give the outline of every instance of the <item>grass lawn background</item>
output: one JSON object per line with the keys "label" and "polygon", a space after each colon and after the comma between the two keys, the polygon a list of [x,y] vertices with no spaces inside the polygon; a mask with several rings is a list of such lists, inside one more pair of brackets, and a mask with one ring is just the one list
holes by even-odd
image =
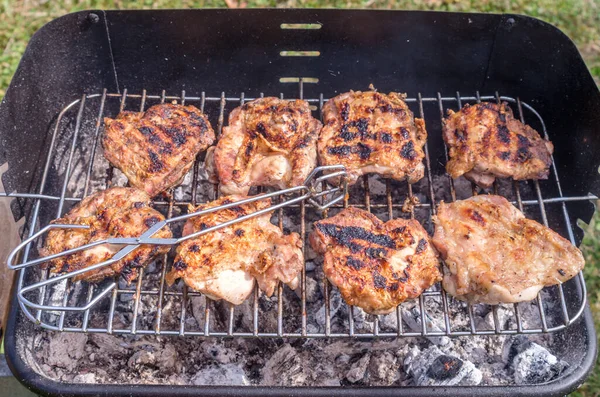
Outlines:
{"label": "grass lawn background", "polygon": [[[208,8],[213,7],[233,7],[240,8],[263,7],[290,7],[392,9],[511,13],[525,14],[542,19],[558,27],[576,43],[597,83],[600,83],[600,0],[453,0],[258,0],[133,0],[129,1],[109,0],[86,0],[82,1],[68,0],[28,0],[14,1],[0,0],[0,97],[3,97],[31,35],[42,26],[53,19],[67,13],[93,8],[106,9]],[[589,225],[582,225],[587,232],[582,247],[586,258],[586,267],[585,272],[591,306],[598,330],[600,325],[600,216],[598,212]],[[600,396],[600,369],[597,368],[589,379],[574,395],[583,396]]]}

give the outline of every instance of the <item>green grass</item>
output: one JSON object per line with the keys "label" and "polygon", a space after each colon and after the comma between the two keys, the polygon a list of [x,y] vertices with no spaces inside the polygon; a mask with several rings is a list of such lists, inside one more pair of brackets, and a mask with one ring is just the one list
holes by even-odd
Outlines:
{"label": "green grass", "polygon": [[[586,266],[584,271],[590,304],[593,313],[596,330],[600,330],[600,212],[596,211],[595,216],[588,225],[584,225],[585,236],[581,247],[586,260]],[[600,396],[600,369],[597,364],[594,372],[583,386],[574,394],[581,396]],[[598,340],[600,344],[600,337]]]}
{"label": "green grass", "polygon": [[[559,27],[576,43],[596,81],[600,83],[600,0],[405,0],[191,0],[135,0],[131,1],[105,0],[23,0],[16,2],[0,0],[0,98],[4,95],[20,59],[33,32],[51,20],[66,13],[93,8],[113,9],[168,8],[250,7],[298,7],[432,10],[474,12],[518,13],[537,17]],[[600,324],[600,217],[599,213],[586,228],[587,234],[583,244],[583,249],[587,259],[586,276],[592,309],[594,313],[597,329]],[[585,385],[574,394],[580,396],[600,396],[600,370],[597,369]]]}

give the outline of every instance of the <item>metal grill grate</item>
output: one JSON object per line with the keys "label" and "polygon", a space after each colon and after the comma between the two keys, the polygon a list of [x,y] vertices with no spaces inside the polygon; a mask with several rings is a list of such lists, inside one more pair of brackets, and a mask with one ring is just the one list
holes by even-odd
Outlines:
{"label": "metal grill grate", "polygon": [[[38,304],[26,305],[20,300],[21,310],[30,319],[45,328],[59,331],[104,333],[255,337],[341,337],[454,336],[553,332],[564,328],[578,319],[583,311],[587,297],[582,273],[563,285],[544,289],[533,302],[499,306],[469,305],[450,298],[437,284],[414,301],[402,303],[393,314],[385,316],[371,316],[354,307],[346,307],[333,287],[320,275],[323,296],[319,302],[307,302],[307,268],[302,269],[299,297],[280,284],[272,300],[262,296],[256,287],[245,307],[239,307],[206,299],[201,308],[193,302],[204,302],[199,293],[190,290],[181,283],[170,288],[165,285],[165,275],[173,260],[167,253],[158,262],[155,272],[141,270],[136,285],[125,286],[114,280],[115,288],[88,310],[72,311],[41,310],[38,306],[59,302],[62,306],[83,307],[97,297],[94,293],[101,287],[67,281],[50,290],[45,287],[26,293],[29,300]],[[98,148],[104,117],[114,117],[121,110],[144,110],[151,104],[169,101],[195,105],[207,113],[219,137],[228,110],[254,98],[227,96],[224,92],[219,96],[186,96],[185,90],[177,96],[129,93],[113,94],[105,91],[100,94],[84,95],[64,108],[57,117],[39,193],[7,195],[34,200],[29,230],[29,237],[46,224],[43,214],[55,210],[49,218],[64,215],[66,206],[79,201],[91,192],[93,185],[107,187],[118,181],[118,170],[107,167],[103,178],[98,177],[96,164],[103,161]],[[425,118],[429,137],[425,150],[426,178],[414,185],[367,176],[350,190],[349,198],[329,209],[330,214],[348,206],[357,206],[376,213],[384,221],[401,215],[416,218],[432,233],[431,218],[440,199],[448,201],[478,193],[478,188],[460,180],[454,181],[445,174],[443,167],[447,158],[440,127],[445,108],[459,109],[466,102],[505,101],[517,109],[518,115],[548,137],[543,120],[533,108],[517,99],[496,94],[492,96],[463,96],[457,92],[455,96],[413,97],[405,99],[418,117]],[[556,168],[553,162],[551,179],[540,182],[499,181],[491,190],[508,198],[530,217],[537,219],[575,242],[566,202],[592,200],[596,196],[563,197]],[[202,158],[197,158],[179,200],[172,188],[165,197],[153,201],[153,206],[170,218],[190,204],[197,205],[201,195],[207,200],[216,198],[217,188],[202,178]],[[307,237],[311,223],[322,215],[303,202],[276,210],[274,220],[283,229],[287,216],[289,227],[300,234],[308,255]],[[48,273],[36,267],[19,270],[18,292],[35,282],[48,277]],[[326,99],[321,96],[307,99],[315,113],[320,111]],[[56,173],[61,184],[60,195],[46,194],[57,182],[48,182]],[[21,262],[34,255],[36,243],[25,246]],[[298,98],[303,98],[303,82],[300,78]],[[513,318],[512,326],[504,326],[506,315]],[[312,273],[319,274],[318,265]],[[486,317],[492,321],[480,321]]]}

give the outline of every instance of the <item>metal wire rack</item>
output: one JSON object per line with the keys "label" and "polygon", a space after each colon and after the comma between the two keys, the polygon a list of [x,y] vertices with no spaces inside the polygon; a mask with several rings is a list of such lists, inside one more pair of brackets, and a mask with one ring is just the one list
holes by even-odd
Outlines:
{"label": "metal wire rack", "polygon": [[[447,296],[439,285],[433,286],[415,301],[402,303],[393,314],[385,316],[367,316],[359,309],[345,305],[311,259],[302,271],[299,291],[295,294],[280,284],[272,300],[262,296],[257,287],[244,307],[215,302],[181,284],[170,287],[165,286],[165,274],[172,264],[172,259],[167,253],[158,261],[154,272],[141,270],[134,286],[121,285],[116,278],[107,285],[75,283],[67,276],[51,288],[46,281],[50,275],[36,266],[23,267],[36,253],[35,237],[44,231],[44,214],[54,209],[53,217],[60,217],[68,207],[90,194],[93,185],[107,187],[120,182],[116,172],[106,162],[103,176],[98,176],[98,165],[103,160],[98,148],[104,117],[113,117],[123,109],[144,111],[150,103],[173,101],[197,106],[209,116],[219,137],[226,116],[232,108],[252,99],[243,95],[232,97],[223,92],[220,96],[186,96],[185,90],[179,95],[136,93],[109,93],[105,90],[101,93],[87,94],[67,105],[57,116],[38,193],[4,194],[4,196],[33,200],[27,239],[22,245],[17,286],[20,307],[27,318],[49,330],[98,333],[251,337],[355,337],[448,336],[545,333],[563,329],[580,318],[586,303],[586,289],[582,273],[563,285],[544,289],[533,302],[495,306],[466,304]],[[480,192],[477,187],[461,179],[454,181],[443,171],[447,153],[441,137],[441,121],[446,107],[459,108],[466,102],[504,101],[515,107],[521,120],[533,125],[548,138],[544,121],[532,107],[516,98],[501,95],[481,96],[478,92],[468,97],[456,92],[453,96],[407,97],[406,101],[418,117],[426,120],[428,140],[425,150],[426,178],[414,185],[381,179],[377,176],[366,176],[338,203],[330,203],[329,208],[320,213],[302,199],[286,203],[282,194],[270,193],[278,198],[274,221],[282,228],[288,227],[299,233],[304,242],[304,252],[308,256],[307,237],[312,221],[348,206],[358,206],[389,220],[398,216],[416,218],[431,232],[431,218],[440,199],[452,200]],[[494,184],[492,193],[504,195],[528,216],[537,219],[576,243],[566,202],[595,200],[596,196],[563,197],[554,161],[549,181],[501,181]],[[186,206],[217,198],[218,188],[202,178],[202,160],[199,156],[188,176],[187,191],[178,199],[174,189],[152,203],[171,220]],[[303,98],[303,80],[299,80],[299,97],[308,101],[315,113],[319,113],[326,99],[322,94],[317,98]],[[307,278],[319,281],[322,300],[308,301],[309,285]],[[49,179],[58,179],[61,184],[59,196],[47,193],[58,186]]]}

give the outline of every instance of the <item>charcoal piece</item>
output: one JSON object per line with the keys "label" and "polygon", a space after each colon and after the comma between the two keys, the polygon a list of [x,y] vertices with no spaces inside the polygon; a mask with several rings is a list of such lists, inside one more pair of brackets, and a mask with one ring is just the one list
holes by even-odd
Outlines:
{"label": "charcoal piece", "polygon": [[436,346],[432,346],[424,350],[420,351],[416,348],[408,354],[404,362],[405,370],[413,379],[414,384],[418,386],[453,386],[457,385],[466,386],[472,386],[480,384],[482,380],[482,372],[471,362],[443,352]]}

